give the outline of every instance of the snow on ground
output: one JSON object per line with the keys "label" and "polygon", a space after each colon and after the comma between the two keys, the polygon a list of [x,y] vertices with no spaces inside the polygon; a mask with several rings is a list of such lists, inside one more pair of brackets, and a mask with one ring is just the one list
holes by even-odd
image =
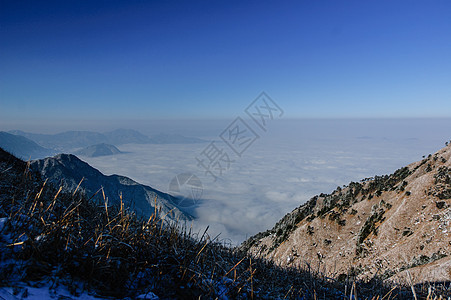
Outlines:
{"label": "snow on ground", "polygon": [[75,296],[70,293],[66,287],[62,286],[56,287],[58,288],[53,288],[50,283],[36,286],[28,286],[23,283],[18,283],[17,285],[9,287],[4,287],[0,288],[0,299],[28,299],[32,300],[37,299],[73,299],[88,300],[99,299],[87,293],[88,292],[83,292]]}
{"label": "snow on ground", "polygon": [[[8,287],[0,287],[0,299],[4,300],[25,299],[33,300],[50,299],[71,299],[88,300],[101,299],[101,297],[93,295],[86,291],[71,293],[66,286],[61,285],[57,287],[54,287],[52,282],[45,283],[36,283],[28,285],[24,283],[17,283]],[[150,291],[149,293],[137,296],[138,299],[156,300],[160,298]]]}

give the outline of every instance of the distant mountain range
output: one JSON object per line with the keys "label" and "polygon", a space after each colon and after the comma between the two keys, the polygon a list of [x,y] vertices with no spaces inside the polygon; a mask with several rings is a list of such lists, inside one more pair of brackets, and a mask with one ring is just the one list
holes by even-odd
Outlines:
{"label": "distant mountain range", "polygon": [[160,134],[153,137],[146,136],[135,130],[127,129],[119,129],[112,131],[103,133],[87,131],[68,131],[56,134],[42,134],[30,133],[18,130],[10,131],[9,133],[25,137],[33,141],[39,145],[46,148],[54,149],[58,151],[73,151],[77,149],[99,144],[103,143],[117,146],[119,145],[131,143],[142,144],[177,144],[198,143],[207,142],[202,139],[175,134]]}
{"label": "distant mountain range", "polygon": [[25,160],[34,159],[55,155],[56,151],[42,147],[33,141],[21,136],[16,135],[5,132],[0,132],[0,147],[20,158]]}
{"label": "distant mountain range", "polygon": [[101,144],[93,145],[79,150],[74,153],[74,154],[88,157],[93,157],[106,156],[118,154],[123,153],[118,148],[113,145],[103,143]]}
{"label": "distant mountain range", "polygon": [[286,266],[316,268],[324,270],[326,276],[343,280],[350,278],[368,279],[377,278],[384,280],[419,283],[427,281],[447,282],[451,281],[451,144],[436,153],[398,170],[391,175],[377,176],[369,178],[338,188],[330,194],[320,194],[286,215],[271,229],[253,236],[242,244],[241,249],[250,254],[270,260],[279,265]]}
{"label": "distant mountain range", "polygon": [[97,197],[102,199],[104,193],[111,204],[119,204],[121,196],[125,207],[129,207],[140,215],[148,219],[155,210],[155,202],[160,216],[166,218],[173,220],[190,221],[193,217],[177,208],[174,204],[177,200],[170,195],[159,191],[145,185],[140,184],[127,177],[116,175],[106,176],[96,169],[92,167],[75,156],[70,154],[60,154],[53,157],[37,160],[31,162],[31,168],[40,173],[43,178],[48,179],[57,186],[61,185],[69,192],[74,191],[81,181],[80,188],[90,197],[103,188],[103,192],[99,192]]}

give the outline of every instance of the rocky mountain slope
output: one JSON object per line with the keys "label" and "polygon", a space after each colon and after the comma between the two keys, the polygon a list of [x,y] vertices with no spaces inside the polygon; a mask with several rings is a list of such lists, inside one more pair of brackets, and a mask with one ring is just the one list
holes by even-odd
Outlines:
{"label": "rocky mountain slope", "polygon": [[364,179],[359,182],[352,182],[347,186],[339,187],[330,194],[320,194],[294,210],[283,218],[270,230],[255,235],[242,244],[241,249],[255,256],[266,258],[282,266],[305,266],[317,268],[329,276],[340,280],[351,277],[356,277],[361,279],[377,277],[381,279],[407,282],[409,275],[414,283],[429,281],[451,281],[451,145],[420,161],[411,164],[389,175]]}
{"label": "rocky mountain slope", "polygon": [[[128,207],[145,217],[148,218],[155,212],[155,200],[156,202],[157,210],[160,211],[160,216],[174,220],[189,221],[193,219],[190,215],[180,210],[173,204],[176,200],[170,195],[159,191],[145,185],[140,184],[127,177],[116,175],[106,176],[96,169],[92,167],[75,156],[68,154],[59,154],[57,156],[31,162],[31,168],[40,173],[43,178],[48,179],[57,186],[63,185],[67,191],[74,191],[81,181],[80,188],[84,190],[89,198],[99,192],[96,198],[103,198],[103,193],[109,200],[111,204],[120,204],[120,197],[122,197],[125,207]],[[103,191],[98,192],[102,187]]]}
{"label": "rocky mountain slope", "polygon": [[113,145],[103,143],[101,144],[93,145],[79,150],[74,153],[74,154],[88,157],[93,157],[106,156],[118,154],[122,153],[118,148]]}

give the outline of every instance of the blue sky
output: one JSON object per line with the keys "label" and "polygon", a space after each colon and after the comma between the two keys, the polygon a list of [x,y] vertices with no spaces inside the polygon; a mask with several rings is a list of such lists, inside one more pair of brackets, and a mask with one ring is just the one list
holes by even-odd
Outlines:
{"label": "blue sky", "polygon": [[231,118],[239,114],[261,91],[265,91],[277,101],[289,118],[347,117],[451,117],[451,1],[145,1],[0,1],[0,119],[9,124],[34,121],[69,120],[170,119]]}

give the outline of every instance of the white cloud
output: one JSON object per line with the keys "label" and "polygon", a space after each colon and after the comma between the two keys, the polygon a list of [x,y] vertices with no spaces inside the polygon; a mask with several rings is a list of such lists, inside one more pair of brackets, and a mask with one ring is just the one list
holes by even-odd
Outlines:
{"label": "white cloud", "polygon": [[[330,128],[326,126],[314,126],[320,121],[298,122],[280,122],[265,134],[240,157],[234,156],[230,169],[215,182],[198,167],[195,159],[208,144],[170,145],[123,145],[118,148],[127,153],[111,157],[81,158],[106,174],[121,174],[165,192],[172,178],[180,173],[191,172],[200,178],[204,187],[203,200],[196,211],[198,219],[193,226],[199,231],[209,225],[210,237],[220,233],[223,239],[231,239],[235,244],[256,233],[272,227],[281,217],[313,196],[322,192],[329,193],[338,186],[379,174],[390,173],[403,166],[439,149],[450,136],[446,126],[437,126],[437,123],[424,121],[423,130],[408,130],[406,123],[398,129],[392,121],[388,129],[382,121],[368,121],[356,127],[351,121],[345,126],[338,121],[333,122],[328,125],[336,129],[333,134],[328,133]],[[342,135],[336,136],[341,131]]]}

